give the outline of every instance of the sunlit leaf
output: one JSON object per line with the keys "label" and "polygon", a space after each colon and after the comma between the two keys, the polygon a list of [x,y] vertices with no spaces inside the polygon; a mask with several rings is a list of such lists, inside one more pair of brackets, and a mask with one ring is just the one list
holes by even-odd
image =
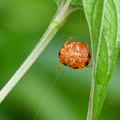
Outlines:
{"label": "sunlit leaf", "polygon": [[91,98],[89,108],[88,116],[88,120],[97,120],[98,117],[100,113],[104,100],[109,82],[113,73],[116,63],[119,51],[120,45],[120,0],[94,0],[90,1],[86,0],[83,0],[83,4],[86,17],[88,22],[92,44],[93,64],[94,64],[93,71],[93,77],[91,93]]}

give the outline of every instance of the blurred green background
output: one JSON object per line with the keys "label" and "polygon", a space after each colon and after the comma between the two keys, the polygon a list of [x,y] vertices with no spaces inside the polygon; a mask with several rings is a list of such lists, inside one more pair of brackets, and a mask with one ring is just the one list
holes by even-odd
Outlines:
{"label": "blurred green background", "polygon": [[[69,37],[76,35],[77,37],[75,41],[80,41],[86,44],[87,43],[90,50],[90,40],[88,27],[84,16],[84,12],[81,10],[75,12],[70,15],[65,24],[59,31],[47,47],[36,61],[28,71],[10,93],[3,102],[0,106],[0,120],[85,120],[87,113],[90,89],[91,83],[92,72],[92,68],[90,68],[79,70],[72,70],[62,64],[60,74],[56,72],[57,67],[58,63],[58,51],[64,44]],[[35,46],[47,28],[57,9],[56,3],[52,0],[0,0],[0,90],[4,86],[23,62]],[[110,82],[108,90],[103,109],[100,115],[99,120],[120,120],[120,86],[120,80],[119,76],[120,70],[120,62],[119,62],[116,68],[112,78]],[[55,83],[46,100],[45,101],[46,96],[50,89],[53,83],[57,79]],[[118,60],[120,61],[120,57]]]}

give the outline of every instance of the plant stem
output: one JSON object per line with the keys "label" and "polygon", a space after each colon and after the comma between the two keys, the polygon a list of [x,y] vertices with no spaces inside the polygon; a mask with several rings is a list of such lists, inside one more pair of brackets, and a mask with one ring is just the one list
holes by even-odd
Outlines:
{"label": "plant stem", "polygon": [[17,71],[13,76],[3,88],[0,93],[0,103],[2,102],[7,95],[11,90],[18,82],[21,78],[26,72],[38,57],[45,48],[50,41],[56,33],[58,31],[58,27],[55,26],[57,26],[56,22],[51,22],[51,24],[49,26],[47,30],[43,36],[40,41],[36,46],[28,57]]}
{"label": "plant stem", "polygon": [[7,95],[13,88],[18,82],[21,78],[31,66],[42,52],[54,36],[59,29],[63,24],[68,16],[70,14],[74,11],[79,9],[79,7],[69,8],[71,0],[67,0],[65,4],[64,1],[65,0],[61,1],[61,3],[60,7],[56,13],[55,18],[54,16],[53,22],[52,20],[49,26],[45,33],[36,46],[31,53],[20,67],[13,76],[3,88],[0,92],[0,103],[4,100]]}

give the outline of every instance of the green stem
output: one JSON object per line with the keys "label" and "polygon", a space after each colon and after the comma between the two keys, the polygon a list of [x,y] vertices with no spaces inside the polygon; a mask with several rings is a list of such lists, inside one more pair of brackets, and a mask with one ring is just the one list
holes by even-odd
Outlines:
{"label": "green stem", "polygon": [[18,82],[21,78],[31,66],[42,52],[54,36],[56,33],[60,28],[63,24],[68,16],[68,15],[74,11],[79,9],[78,7],[70,8],[72,9],[69,8],[71,0],[67,0],[65,4],[64,1],[64,0],[60,3],[63,5],[60,5],[61,9],[59,8],[58,7],[58,11],[57,11],[53,21],[50,24],[48,28],[43,36],[36,46],[28,57],[25,61],[16,72],[13,76],[3,88],[0,92],[0,103],[4,100],[7,95]]}
{"label": "green stem", "polygon": [[58,28],[56,22],[51,22],[51,23],[48,28],[44,35],[43,36],[40,41],[36,46],[28,57],[17,71],[13,76],[3,88],[0,93],[0,103],[2,102],[7,95],[11,90],[18,82],[21,78],[26,72],[38,57],[42,52],[54,36],[58,30]]}

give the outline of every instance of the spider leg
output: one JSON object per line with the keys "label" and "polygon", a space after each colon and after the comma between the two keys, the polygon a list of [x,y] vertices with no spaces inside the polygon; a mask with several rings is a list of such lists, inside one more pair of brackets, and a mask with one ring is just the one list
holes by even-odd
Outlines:
{"label": "spider leg", "polygon": [[58,66],[57,72],[60,72],[60,68],[61,64],[59,61]]}
{"label": "spider leg", "polygon": [[89,65],[91,66],[81,66],[84,68],[93,67],[93,65]]}
{"label": "spider leg", "polygon": [[71,39],[77,36],[73,36],[69,38],[64,45],[65,47]]}

